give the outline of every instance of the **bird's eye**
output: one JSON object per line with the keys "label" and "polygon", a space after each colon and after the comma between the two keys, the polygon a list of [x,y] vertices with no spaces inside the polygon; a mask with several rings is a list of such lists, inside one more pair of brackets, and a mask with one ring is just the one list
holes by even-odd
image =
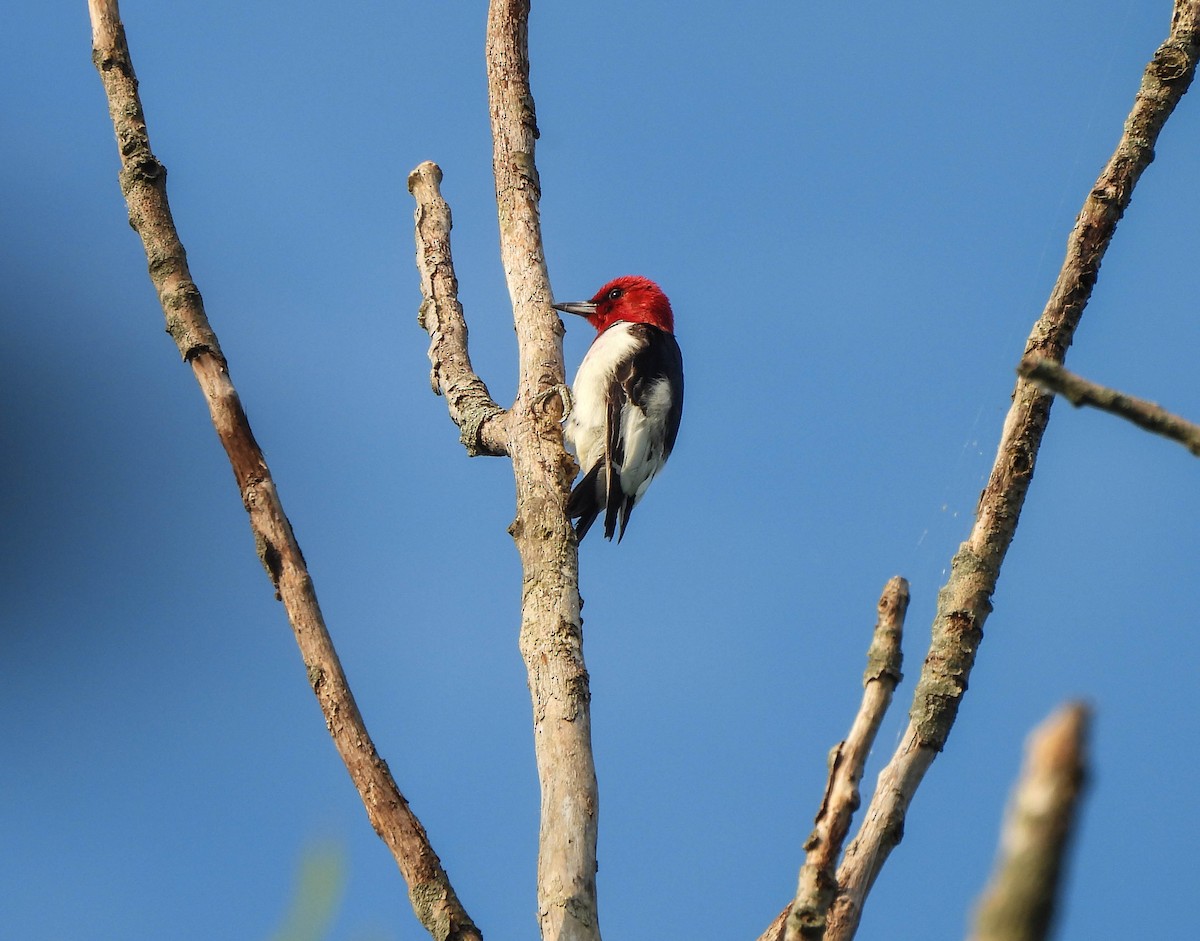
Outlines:
{"label": "bird's eye", "polygon": [[623,296],[624,291],[620,288],[613,288],[608,292],[607,297],[610,300],[614,300],[618,299]]}

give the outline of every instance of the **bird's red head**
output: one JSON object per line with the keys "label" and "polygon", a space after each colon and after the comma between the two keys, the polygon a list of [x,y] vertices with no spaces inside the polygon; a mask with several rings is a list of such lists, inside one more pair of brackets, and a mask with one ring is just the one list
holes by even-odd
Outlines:
{"label": "bird's red head", "polygon": [[614,279],[603,286],[590,301],[559,304],[552,305],[558,310],[583,316],[601,333],[616,322],[647,323],[673,334],[674,327],[673,314],[669,300],[656,283],[644,277],[627,275]]}

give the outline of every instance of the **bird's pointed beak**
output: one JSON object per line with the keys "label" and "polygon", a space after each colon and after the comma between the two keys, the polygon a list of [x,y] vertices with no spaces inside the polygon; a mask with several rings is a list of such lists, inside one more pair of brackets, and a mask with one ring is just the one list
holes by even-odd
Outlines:
{"label": "bird's pointed beak", "polygon": [[595,314],[597,307],[595,302],[588,301],[584,302],[572,302],[552,305],[553,309],[587,318]]}

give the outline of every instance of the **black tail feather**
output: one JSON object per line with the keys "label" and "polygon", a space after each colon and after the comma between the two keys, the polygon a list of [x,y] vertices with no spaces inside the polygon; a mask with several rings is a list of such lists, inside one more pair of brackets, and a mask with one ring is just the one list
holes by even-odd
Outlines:
{"label": "black tail feather", "polygon": [[620,529],[617,539],[619,545],[623,537],[635,502],[633,497],[626,497],[624,501],[624,507],[621,516]]}
{"label": "black tail feather", "polygon": [[[634,505],[634,498],[625,494],[618,484],[607,495],[605,518],[605,538],[611,540],[615,533],[618,543],[622,540],[631,513]],[[617,526],[619,519],[619,533]]]}
{"label": "black tail feather", "polygon": [[578,542],[582,540],[599,515],[603,502],[605,486],[600,473],[604,462],[599,462],[575,486],[567,501],[567,514],[570,519],[578,521],[575,528]]}
{"label": "black tail feather", "polygon": [[567,514],[570,519],[578,521],[575,527],[577,541],[581,541],[603,511],[605,539],[611,540],[616,535],[618,543],[622,540],[635,502],[634,498],[624,493],[614,475],[613,486],[609,490],[606,463],[601,459],[576,485],[567,500]]}
{"label": "black tail feather", "polygon": [[[608,490],[605,511],[605,538],[611,540],[615,534],[619,513],[625,501],[619,487],[615,486]],[[622,524],[622,534],[625,526]]]}

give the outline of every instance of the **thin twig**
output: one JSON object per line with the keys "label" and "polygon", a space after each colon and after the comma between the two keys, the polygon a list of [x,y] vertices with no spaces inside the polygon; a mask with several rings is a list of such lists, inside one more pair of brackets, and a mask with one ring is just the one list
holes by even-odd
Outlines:
{"label": "thin twig", "polygon": [[859,783],[877,732],[901,677],[903,624],[909,601],[909,587],[906,579],[896,576],[888,581],[878,603],[878,617],[868,655],[868,665],[863,677],[864,693],[859,710],[845,741],[838,744],[830,755],[830,773],[823,801],[815,820],[815,826],[805,845],[806,859],[800,871],[797,895],[791,906],[786,928],[786,941],[820,941],[825,935],[828,912],[836,893],[836,866],[854,813],[860,805]]}
{"label": "thin twig", "polygon": [[977,910],[972,941],[1044,941],[1052,926],[1066,857],[1086,777],[1086,744],[1091,714],[1085,705],[1073,702],[1054,713],[1031,734],[1027,744],[1025,764],[1013,794],[1002,831],[1000,853],[993,876]]}
{"label": "thin twig", "polygon": [[322,616],[312,581],[259,446],[256,442],[194,282],[166,199],[165,170],[151,149],[136,80],[116,0],[89,0],[93,37],[93,59],[104,85],[121,155],[120,185],[128,206],[131,223],[144,243],[151,278],[166,316],[168,330],[196,376],[219,437],[227,453],[246,508],[259,555],[291,622],[312,685],[334,742],[363,801],[370,822],[392,852],[407,883],[415,913],[435,938],[476,941],[481,937],[458,900],[420,822],[415,817],[370,738],[343,671]]}
{"label": "thin twig", "polygon": [[1064,396],[1076,407],[1087,405],[1121,417],[1146,430],[1181,443],[1196,456],[1200,456],[1200,426],[1170,412],[1153,402],[1127,395],[1114,389],[1094,383],[1045,358],[1031,356],[1022,360],[1017,370],[1020,375],[1053,393]]}
{"label": "thin twig", "polygon": [[[1001,437],[996,460],[980,500],[971,534],[953,558],[949,579],[939,594],[931,644],[915,691],[908,727],[896,752],[881,774],[857,835],[848,847],[838,874],[839,888],[826,936],[831,941],[848,941],[856,932],[865,899],[890,851],[901,839],[906,811],[921,780],[946,741],[966,688],[1003,560],[1014,535],[1049,416],[1052,397],[1025,379],[1018,379]],[[1024,352],[1062,361],[1097,279],[1100,263],[1141,174],[1153,159],[1155,144],[1163,125],[1193,80],[1200,43],[1200,0],[1176,0],[1171,32],[1148,65],[1115,152],[1086,199],[1067,244],[1066,257],[1043,314],[1034,325]]]}

